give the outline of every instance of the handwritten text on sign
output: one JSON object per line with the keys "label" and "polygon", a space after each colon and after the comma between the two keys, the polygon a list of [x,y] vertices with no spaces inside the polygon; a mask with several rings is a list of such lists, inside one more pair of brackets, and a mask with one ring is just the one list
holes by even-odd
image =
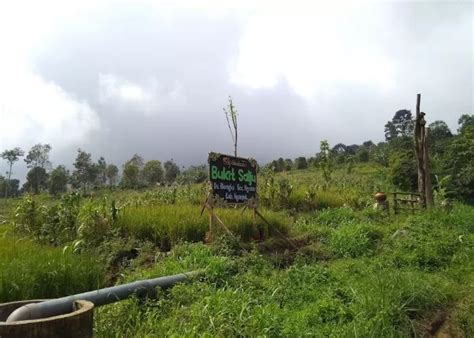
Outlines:
{"label": "handwritten text on sign", "polygon": [[243,203],[256,197],[256,164],[247,159],[234,157],[226,155],[211,153],[209,159],[210,178],[213,195],[230,203]]}

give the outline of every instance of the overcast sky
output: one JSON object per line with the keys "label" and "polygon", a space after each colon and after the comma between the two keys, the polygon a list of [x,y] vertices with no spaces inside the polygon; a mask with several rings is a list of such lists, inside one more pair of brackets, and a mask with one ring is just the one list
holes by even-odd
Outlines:
{"label": "overcast sky", "polygon": [[[398,109],[414,109],[417,93],[422,93],[422,110],[426,112],[428,121],[445,120],[454,132],[460,114],[473,114],[473,4],[469,1],[395,1],[391,2],[321,1],[150,1],[140,0],[118,1],[17,1],[0,1],[0,151],[17,146],[27,150],[36,142],[50,143],[53,149],[51,154],[53,165],[64,164],[71,167],[78,147],[119,165],[137,153],[148,159],[166,160],[173,157],[180,165],[205,163],[209,151],[232,153],[232,143],[222,109],[231,94],[239,114],[239,155],[256,158],[260,163],[279,157],[313,156],[318,150],[320,139],[328,139],[331,145],[340,142],[347,144],[360,143],[367,140],[382,141],[384,125]],[[22,160],[14,168],[16,178],[26,174]],[[0,174],[5,174],[6,166],[2,163]]]}

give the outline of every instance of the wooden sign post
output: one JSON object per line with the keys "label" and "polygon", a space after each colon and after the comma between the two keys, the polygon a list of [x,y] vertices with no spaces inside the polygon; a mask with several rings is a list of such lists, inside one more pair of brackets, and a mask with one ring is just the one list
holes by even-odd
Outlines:
{"label": "wooden sign post", "polygon": [[212,240],[213,231],[215,231],[214,226],[216,222],[222,226],[228,233],[234,236],[222,220],[216,215],[214,206],[220,204],[243,205],[242,214],[247,208],[252,210],[253,228],[258,234],[258,240],[264,240],[264,232],[262,228],[257,229],[257,216],[261,219],[294,248],[297,248],[293,243],[268,221],[264,217],[258,210],[257,185],[257,164],[255,160],[242,158],[216,153],[210,153],[208,161],[209,163],[209,174],[211,189],[204,203],[201,212],[201,216],[205,209],[209,212],[209,236],[206,237],[208,241]]}

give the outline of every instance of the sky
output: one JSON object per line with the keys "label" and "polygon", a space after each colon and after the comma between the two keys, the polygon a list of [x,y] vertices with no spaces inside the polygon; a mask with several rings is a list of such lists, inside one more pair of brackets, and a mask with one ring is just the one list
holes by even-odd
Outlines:
{"label": "sky", "polygon": [[[238,112],[239,156],[255,158],[263,163],[278,157],[314,156],[322,139],[327,139],[331,145],[341,142],[347,144],[383,141],[385,124],[399,108],[415,111],[416,93],[422,93],[421,105],[429,122],[444,120],[455,132],[460,114],[473,114],[473,3],[469,1],[246,1],[206,0],[202,1],[128,0],[118,1],[82,0],[0,1],[0,151],[18,146],[27,151],[36,143],[48,143],[52,146],[51,159],[54,165],[64,164],[71,169],[78,147],[92,153],[94,160],[103,155],[108,163],[122,164],[137,152],[147,160],[158,159],[163,162],[172,158],[181,166],[205,163],[209,151],[232,153],[233,147],[223,109],[231,96]],[[23,178],[27,170],[23,160],[14,165],[13,177]],[[0,164],[0,174],[5,174],[7,166],[4,162]]]}

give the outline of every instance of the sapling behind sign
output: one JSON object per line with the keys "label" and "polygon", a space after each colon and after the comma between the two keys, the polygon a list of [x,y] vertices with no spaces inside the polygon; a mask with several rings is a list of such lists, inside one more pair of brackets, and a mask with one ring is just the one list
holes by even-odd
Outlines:
{"label": "sapling behind sign", "polygon": [[213,196],[221,200],[231,203],[244,203],[256,197],[256,162],[252,160],[214,153],[209,153],[209,174]]}

